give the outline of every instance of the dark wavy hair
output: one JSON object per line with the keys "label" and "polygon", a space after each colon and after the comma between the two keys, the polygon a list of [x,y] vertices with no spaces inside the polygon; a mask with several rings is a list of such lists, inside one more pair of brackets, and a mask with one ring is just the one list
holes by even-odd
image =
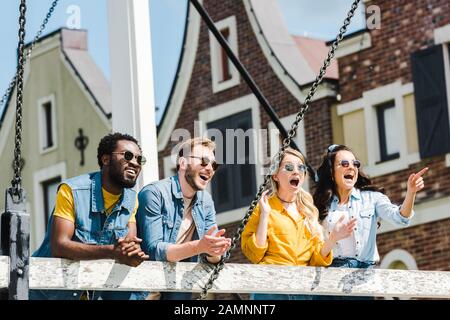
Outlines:
{"label": "dark wavy hair", "polygon": [[[319,209],[319,221],[326,219],[333,195],[337,195],[336,185],[333,178],[334,174],[334,161],[338,152],[344,150],[354,153],[350,148],[344,145],[332,145],[324,156],[321,164],[317,172],[319,179],[316,189],[313,196],[315,206]],[[354,187],[362,191],[375,191],[384,193],[384,189],[372,184],[370,178],[359,168],[357,181]]]}
{"label": "dark wavy hair", "polygon": [[109,134],[103,137],[99,143],[97,151],[97,158],[100,169],[103,165],[101,159],[103,155],[110,155],[116,149],[118,141],[125,140],[133,142],[138,146],[141,151],[142,151],[136,139],[130,135],[116,132],[116,133]]}

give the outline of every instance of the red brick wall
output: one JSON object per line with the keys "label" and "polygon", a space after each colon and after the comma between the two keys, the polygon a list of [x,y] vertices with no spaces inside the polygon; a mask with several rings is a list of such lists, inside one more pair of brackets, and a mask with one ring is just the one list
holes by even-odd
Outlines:
{"label": "red brick wall", "polygon": [[362,92],[392,83],[399,79],[404,83],[412,82],[412,77],[410,59],[410,54],[418,50],[423,49],[434,44],[433,30],[450,23],[450,2],[446,0],[420,0],[416,1],[404,0],[374,0],[366,4],[366,7],[373,5],[379,5],[381,12],[381,29],[370,31],[372,47],[354,54],[339,58],[340,91],[343,103],[362,97]]}
{"label": "red brick wall", "polygon": [[378,235],[377,243],[381,259],[389,252],[395,249],[402,249],[407,251],[413,256],[416,261],[418,268],[422,270],[450,270],[450,218],[437,222],[425,224],[398,231],[390,232]]}

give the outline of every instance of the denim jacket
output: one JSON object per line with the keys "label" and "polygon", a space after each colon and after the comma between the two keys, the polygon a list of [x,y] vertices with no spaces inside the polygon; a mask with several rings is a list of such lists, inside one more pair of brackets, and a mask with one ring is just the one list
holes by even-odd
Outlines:
{"label": "denim jacket", "polygon": [[[144,187],[140,192],[138,196],[139,206],[136,216],[139,237],[143,240],[141,244],[142,249],[149,255],[151,260],[162,261],[167,261],[167,249],[170,244],[175,244],[183,217],[184,209],[183,197],[179,180],[178,175],[152,183]],[[197,191],[194,203],[192,207],[192,215],[196,230],[194,233],[193,240],[200,239],[206,234],[208,230],[216,224],[215,211],[214,204],[211,195],[205,191]],[[193,257],[190,261],[197,261],[197,257]]]}
{"label": "denim jacket", "polygon": [[[95,245],[107,245],[114,244],[118,239],[126,236],[128,232],[128,223],[136,203],[136,192],[131,189],[124,189],[122,196],[110,214],[106,216],[102,191],[101,176],[101,172],[94,172],[69,179],[63,182],[70,187],[73,196],[76,221],[75,222],[75,232],[72,240],[78,242]],[[30,299],[58,299],[56,300],[78,299],[81,291],[34,290],[30,295]],[[49,219],[46,233],[43,242],[37,251],[32,255],[35,257],[52,257],[51,246],[51,234],[53,218],[53,212]],[[97,296],[94,295],[94,299],[102,296],[103,299],[127,299],[130,293],[114,292],[97,292]]]}
{"label": "denim jacket", "polygon": [[[356,259],[363,262],[374,263],[379,261],[379,256],[376,244],[377,220],[380,218],[399,226],[406,227],[410,224],[411,219],[414,215],[414,211],[409,218],[403,217],[400,213],[400,206],[392,204],[388,197],[380,192],[368,191],[361,191],[353,187],[349,201],[349,211],[350,217],[355,217],[357,221],[354,233],[356,244]],[[336,210],[339,202],[337,196],[333,196],[328,212],[332,212]],[[339,246],[333,248],[333,256],[338,259],[343,258]],[[326,233],[329,234],[331,230],[325,229]],[[324,223],[324,227],[328,227],[328,223]]]}

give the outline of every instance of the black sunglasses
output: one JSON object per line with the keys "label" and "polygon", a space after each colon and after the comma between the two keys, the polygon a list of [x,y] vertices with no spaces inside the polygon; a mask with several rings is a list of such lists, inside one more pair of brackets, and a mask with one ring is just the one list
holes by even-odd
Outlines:
{"label": "black sunglasses", "polygon": [[215,172],[218,169],[219,165],[215,160],[213,161],[212,161],[207,157],[189,156],[187,156],[191,158],[200,159],[201,161],[201,165],[204,167],[211,163],[212,168]]}
{"label": "black sunglasses", "polygon": [[[284,169],[289,172],[293,172],[295,167],[296,166],[292,163],[287,163],[284,165]],[[299,172],[304,173],[306,172],[307,168],[304,164],[297,164],[297,168]]]}
{"label": "black sunglasses", "polygon": [[[342,167],[347,168],[350,166],[350,161],[348,160],[340,160],[339,163]],[[352,162],[354,167],[358,168],[359,169],[361,165],[361,162],[358,160],[353,160]]]}
{"label": "black sunglasses", "polygon": [[136,160],[139,165],[143,165],[146,163],[146,159],[144,156],[140,155],[134,155],[132,152],[128,151],[124,151],[120,152],[112,152],[112,154],[122,154],[124,155],[124,159],[129,162],[132,161],[133,158],[136,158]]}

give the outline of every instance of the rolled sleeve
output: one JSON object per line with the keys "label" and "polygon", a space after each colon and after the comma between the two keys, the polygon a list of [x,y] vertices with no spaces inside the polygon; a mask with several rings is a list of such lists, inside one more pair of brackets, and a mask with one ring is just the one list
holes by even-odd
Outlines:
{"label": "rolled sleeve", "polygon": [[256,232],[258,227],[260,214],[259,211],[259,207],[256,207],[247,224],[242,234],[242,238],[241,247],[242,251],[247,258],[252,262],[256,264],[260,262],[263,258],[268,248],[268,243],[267,239],[264,246],[258,246],[256,242]]}
{"label": "rolled sleeve", "polygon": [[375,207],[377,215],[383,219],[388,221],[396,225],[406,227],[410,225],[412,217],[414,216],[414,211],[412,211],[410,217],[405,217],[401,215],[400,210],[400,206],[392,204],[388,197],[386,195],[379,193],[375,203]]}
{"label": "rolled sleeve", "polygon": [[212,199],[211,195],[205,192],[205,196],[204,194],[205,200],[205,204],[204,208],[205,212],[205,224],[204,231],[203,235],[207,233],[211,228],[217,224],[216,221],[216,213],[213,200]]}
{"label": "rolled sleeve", "polygon": [[157,243],[156,246],[155,250],[151,250],[154,252],[154,256],[156,261],[167,261],[167,251],[170,244],[171,243],[161,241]]}
{"label": "rolled sleeve", "polygon": [[327,266],[331,265],[333,258],[332,249],[326,257],[323,257],[321,253],[324,243],[323,241],[316,241],[315,244],[314,250],[312,254],[310,262],[310,266]]}

